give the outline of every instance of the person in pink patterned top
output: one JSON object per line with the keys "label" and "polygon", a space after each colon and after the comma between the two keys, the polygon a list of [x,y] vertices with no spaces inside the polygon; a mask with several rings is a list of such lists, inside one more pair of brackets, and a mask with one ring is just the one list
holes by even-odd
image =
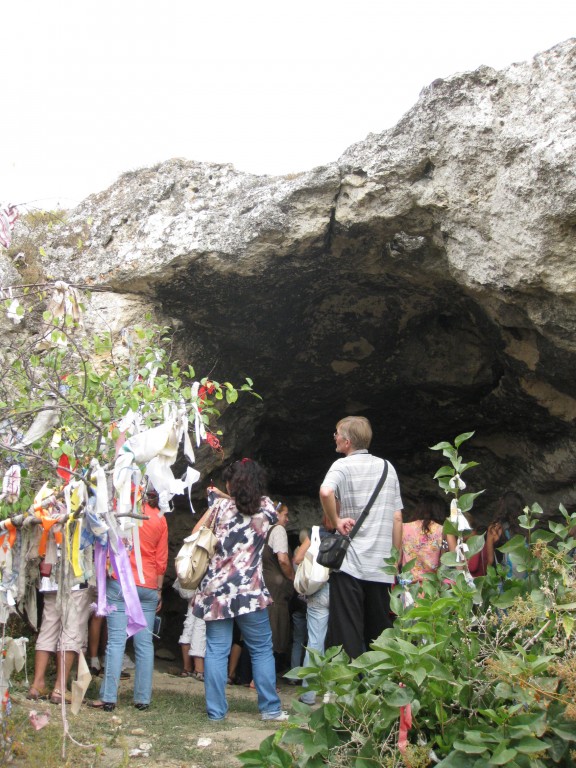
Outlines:
{"label": "person in pink patterned top", "polygon": [[281,709],[281,702],[276,689],[276,674],[270,623],[267,608],[272,599],[263,579],[262,558],[264,546],[269,528],[278,521],[273,502],[265,494],[265,473],[262,467],[251,459],[245,458],[227,467],[223,474],[229,496],[211,488],[220,497],[196,525],[195,531],[214,513],[216,521],[214,531],[218,541],[206,574],[198,588],[193,607],[193,614],[206,622],[206,651],[204,676],[207,714],[210,720],[225,719],[228,709],[226,694],[227,672],[235,621],[239,628],[250,654],[253,676],[262,720],[288,720],[288,714]]}
{"label": "person in pink patterned top", "polygon": [[[441,499],[430,494],[422,496],[413,513],[418,518],[412,522],[402,524],[402,538],[401,565],[403,566],[411,560],[416,560],[410,572],[414,581],[422,581],[424,574],[435,571],[439,566],[443,548],[443,533],[442,526],[446,516],[446,508]],[[454,537],[448,535],[447,540],[449,549],[453,551],[456,543]]]}

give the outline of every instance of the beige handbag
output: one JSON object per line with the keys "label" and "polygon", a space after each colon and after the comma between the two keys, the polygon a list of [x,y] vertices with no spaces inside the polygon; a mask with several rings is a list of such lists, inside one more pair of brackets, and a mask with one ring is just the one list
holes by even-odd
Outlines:
{"label": "beige handbag", "polygon": [[197,532],[186,538],[175,559],[176,572],[179,583],[182,588],[191,590],[196,589],[206,574],[210,560],[214,553],[218,540],[214,533],[216,518],[216,513],[214,513],[208,525],[200,528]]}

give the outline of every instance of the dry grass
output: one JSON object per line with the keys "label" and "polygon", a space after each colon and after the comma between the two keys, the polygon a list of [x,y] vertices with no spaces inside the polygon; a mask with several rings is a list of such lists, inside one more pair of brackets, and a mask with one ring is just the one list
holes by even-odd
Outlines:
{"label": "dry grass", "polygon": [[[260,721],[254,692],[241,686],[228,687],[230,710],[227,720],[215,723],[208,720],[204,707],[203,684],[191,678],[183,679],[169,675],[167,662],[156,660],[153,701],[149,711],[141,712],[132,707],[132,680],[122,681],[119,703],[115,711],[110,713],[93,710],[84,705],[76,717],[67,712],[71,738],[85,746],[76,745],[69,737],[65,741],[61,708],[44,701],[34,702],[27,700],[25,683],[19,683],[11,693],[13,706],[12,713],[6,722],[15,740],[13,765],[34,768],[139,768],[152,765],[156,768],[231,768],[239,764],[234,757],[243,750],[256,748],[264,738],[279,728]],[[29,722],[29,713],[32,709],[49,714],[50,724],[36,732]],[[283,707],[288,708],[299,690],[280,683]],[[130,751],[151,743],[149,757],[130,755]],[[95,679],[89,688],[86,698],[97,698],[99,683]],[[198,746],[198,739],[211,739],[209,746]]]}

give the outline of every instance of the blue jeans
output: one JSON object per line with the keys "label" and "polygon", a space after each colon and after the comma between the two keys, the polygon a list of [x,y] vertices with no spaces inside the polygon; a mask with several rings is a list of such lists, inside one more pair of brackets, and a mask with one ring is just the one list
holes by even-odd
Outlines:
{"label": "blue jeans", "polygon": [[[307,604],[307,616],[308,638],[307,648],[304,660],[304,667],[310,666],[310,657],[308,648],[322,652],[324,652],[324,644],[327,631],[329,615],[329,583],[326,583],[320,590],[313,595],[308,597]],[[315,695],[314,691],[306,691],[299,697],[304,703],[311,704],[315,704]],[[303,687],[307,687],[307,683],[304,678],[302,682]]]}
{"label": "blue jeans", "polygon": [[303,650],[306,644],[307,628],[307,621],[306,612],[296,611],[292,615],[292,636],[291,659],[291,668],[301,667]]}
{"label": "blue jeans", "polygon": [[226,690],[228,662],[232,641],[233,625],[235,620],[240,629],[251,658],[253,678],[257,692],[259,709],[262,715],[275,715],[281,713],[281,702],[276,690],[276,681],[275,662],[273,653],[272,636],[267,608],[233,618],[206,621],[206,651],[204,676],[207,716],[214,721],[225,717],[228,710]]}
{"label": "blue jeans", "polygon": [[[118,687],[127,637],[127,620],[124,599],[118,580],[108,578],[106,587],[107,601],[115,610],[107,616],[108,637],[106,650],[104,675],[100,690],[100,699],[105,702],[117,703]],[[153,626],[158,599],[157,590],[137,586],[138,595],[148,627],[137,632],[133,637],[135,656],[134,689],[134,703],[149,704],[151,699],[153,671],[154,667]]]}

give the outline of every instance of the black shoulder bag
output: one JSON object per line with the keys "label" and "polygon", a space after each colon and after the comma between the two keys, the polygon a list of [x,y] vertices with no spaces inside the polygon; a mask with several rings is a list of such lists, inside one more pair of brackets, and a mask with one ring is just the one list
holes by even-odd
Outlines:
{"label": "black shoulder bag", "polygon": [[352,540],[357,533],[359,529],[369,512],[381,489],[386,479],[388,471],[388,463],[385,459],[383,472],[371,497],[351,531],[347,536],[341,534],[337,531],[329,534],[322,538],[316,559],[318,563],[326,567],[336,570],[340,568],[342,564]]}

